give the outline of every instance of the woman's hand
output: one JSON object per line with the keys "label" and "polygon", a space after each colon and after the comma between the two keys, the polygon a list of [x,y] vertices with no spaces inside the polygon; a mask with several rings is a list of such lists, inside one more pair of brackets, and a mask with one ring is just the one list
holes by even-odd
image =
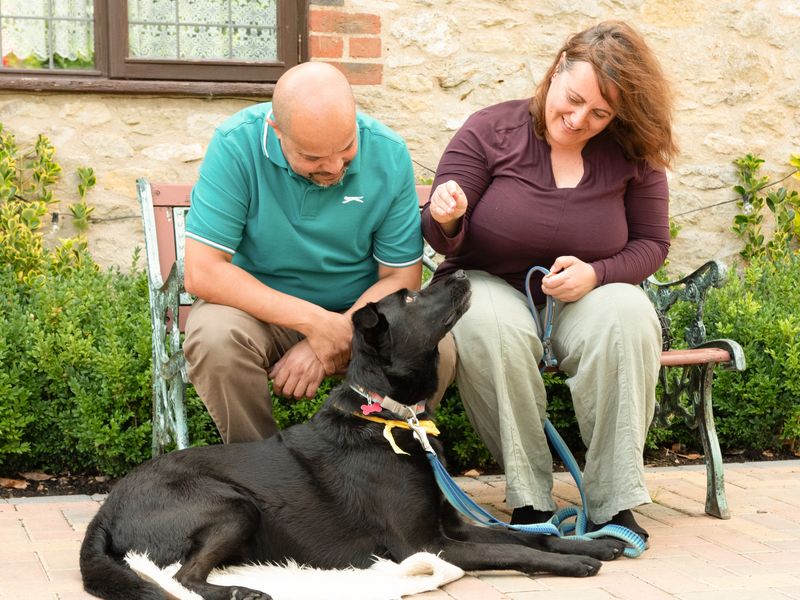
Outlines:
{"label": "woman's hand", "polygon": [[564,302],[575,302],[597,286],[596,274],[592,266],[573,256],[563,256],[557,258],[550,269],[550,273],[542,278],[542,291],[547,295]]}
{"label": "woman's hand", "polygon": [[453,180],[449,180],[444,183],[436,187],[431,196],[430,201],[430,213],[432,218],[439,223],[446,234],[452,235],[457,228],[458,222],[465,213],[467,208],[467,199],[463,191],[457,183]]}

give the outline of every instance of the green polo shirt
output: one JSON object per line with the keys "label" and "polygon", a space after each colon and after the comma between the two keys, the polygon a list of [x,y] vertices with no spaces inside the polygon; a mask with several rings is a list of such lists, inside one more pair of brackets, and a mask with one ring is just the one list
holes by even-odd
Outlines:
{"label": "green polo shirt", "polygon": [[234,255],[231,261],[272,288],[338,312],[349,308],[365,290],[377,281],[378,262],[392,268],[414,265],[422,257],[422,241],[417,197],[410,155],[403,140],[386,126],[363,114],[357,115],[359,149],[341,183],[324,188],[294,173],[283,155],[279,139],[266,120],[271,113],[271,103],[261,103],[240,111],[217,129],[209,145],[192,197],[186,224],[186,236]]}

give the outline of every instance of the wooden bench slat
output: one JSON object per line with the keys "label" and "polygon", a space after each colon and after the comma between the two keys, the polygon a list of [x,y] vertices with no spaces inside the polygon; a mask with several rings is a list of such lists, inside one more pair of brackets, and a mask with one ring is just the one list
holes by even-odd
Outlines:
{"label": "wooden bench slat", "polygon": [[153,205],[157,207],[162,206],[172,207],[181,206],[190,207],[191,192],[193,187],[191,184],[175,184],[153,183],[151,186]]}
{"label": "wooden bench slat", "polygon": [[661,361],[661,366],[672,366],[695,365],[714,363],[727,363],[731,361],[731,357],[729,352],[723,349],[717,348],[697,348],[695,349],[686,349],[668,350],[662,352]]}
{"label": "wooden bench slat", "polygon": [[173,207],[164,205],[153,207],[157,241],[159,252],[159,260],[162,280],[166,281],[172,267],[175,263],[177,258],[174,224]]}

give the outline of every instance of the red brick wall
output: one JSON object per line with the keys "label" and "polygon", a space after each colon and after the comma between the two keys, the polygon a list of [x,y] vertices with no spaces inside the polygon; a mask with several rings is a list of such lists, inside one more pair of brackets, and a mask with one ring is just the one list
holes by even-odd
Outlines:
{"label": "red brick wall", "polygon": [[308,19],[309,29],[309,59],[326,61],[340,68],[354,85],[370,85],[382,83],[383,66],[382,59],[381,20],[379,15],[360,12],[349,11],[341,6],[320,6],[310,5]]}

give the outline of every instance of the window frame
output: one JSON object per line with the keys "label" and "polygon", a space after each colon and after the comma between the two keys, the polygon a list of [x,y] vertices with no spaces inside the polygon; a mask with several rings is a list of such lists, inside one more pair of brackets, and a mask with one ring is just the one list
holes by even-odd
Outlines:
{"label": "window frame", "polygon": [[204,96],[234,95],[271,96],[275,81],[286,70],[308,59],[308,38],[307,27],[308,5],[306,0],[278,0],[278,61],[267,63],[251,63],[232,61],[183,61],[175,59],[144,59],[127,57],[127,0],[94,0],[94,23],[95,69],[87,70],[64,69],[56,70],[0,69],[0,90],[35,91],[57,91],[142,94],[163,93]]}

